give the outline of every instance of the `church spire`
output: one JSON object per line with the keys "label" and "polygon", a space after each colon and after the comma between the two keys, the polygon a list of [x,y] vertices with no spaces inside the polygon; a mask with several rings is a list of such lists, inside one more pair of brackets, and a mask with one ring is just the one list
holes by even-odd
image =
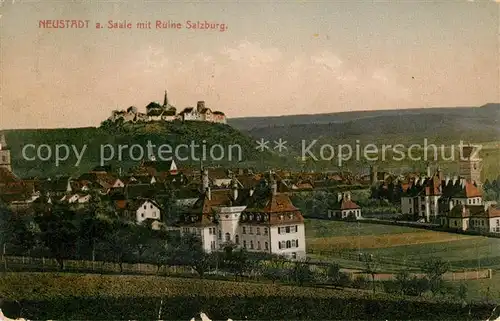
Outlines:
{"label": "church spire", "polygon": [[8,148],[7,147],[5,136],[4,134],[0,134],[0,150]]}
{"label": "church spire", "polygon": [[165,90],[164,98],[163,107],[166,107],[168,104],[167,90]]}

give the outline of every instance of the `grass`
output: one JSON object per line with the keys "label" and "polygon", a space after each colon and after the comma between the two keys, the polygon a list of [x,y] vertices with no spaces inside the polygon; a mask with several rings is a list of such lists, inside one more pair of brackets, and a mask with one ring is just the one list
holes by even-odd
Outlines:
{"label": "grass", "polygon": [[316,238],[325,237],[352,236],[380,235],[408,233],[422,232],[424,230],[409,227],[385,225],[379,224],[366,224],[354,222],[348,222],[314,219],[306,219],[305,222],[306,237],[308,240]]}
{"label": "grass", "polygon": [[201,310],[213,319],[233,319],[287,320],[300,319],[304,320],[389,319],[466,320],[485,319],[493,307],[485,305],[474,305],[471,317],[466,313],[469,309],[455,302],[398,296],[384,293],[371,294],[370,291],[338,290],[327,288],[293,286],[195,279],[182,279],[151,276],[120,276],[48,273],[5,273],[0,280],[0,296],[5,300],[2,308],[9,317],[17,317],[21,309],[24,318],[35,319],[158,319],[158,312],[162,303],[162,313],[160,319],[188,320]]}
{"label": "grass", "polygon": [[387,248],[391,249],[403,246],[413,245],[422,246],[423,244],[449,242],[473,238],[469,236],[455,235],[450,233],[429,231],[417,231],[419,232],[401,233],[396,234],[374,235],[346,236],[317,238],[311,239],[307,244],[307,246],[315,251],[341,250],[344,249],[376,249]]}
{"label": "grass", "polygon": [[[423,261],[432,258],[440,258],[449,262],[454,270],[468,269],[480,267],[500,270],[500,239],[463,235],[405,227],[363,223],[357,223],[336,221],[316,220],[306,220],[306,233],[308,251],[315,258],[331,261],[335,260],[340,264],[340,258],[345,268],[359,268],[360,262],[354,258],[359,248],[360,252],[372,254],[381,261],[381,268],[391,271],[407,262],[409,266],[414,266]],[[346,256],[337,254],[343,252],[349,252],[354,255]]]}

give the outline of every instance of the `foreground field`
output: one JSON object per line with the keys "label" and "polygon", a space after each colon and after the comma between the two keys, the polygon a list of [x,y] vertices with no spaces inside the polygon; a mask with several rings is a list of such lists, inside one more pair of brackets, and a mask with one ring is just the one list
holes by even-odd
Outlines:
{"label": "foreground field", "polygon": [[[8,316],[14,317],[16,308],[23,311],[23,317],[31,319],[139,319],[165,319],[188,320],[199,311],[205,312],[213,319],[237,319],[284,320],[299,319],[303,320],[388,319],[466,320],[486,319],[492,309],[492,305],[473,305],[469,316],[469,308],[453,302],[433,302],[420,298],[412,298],[382,294],[375,295],[365,291],[346,291],[329,289],[237,282],[190,279],[181,279],[144,276],[118,276],[39,273],[6,273],[0,279],[0,297],[4,299],[3,309]],[[162,313],[159,317],[160,305]]]}

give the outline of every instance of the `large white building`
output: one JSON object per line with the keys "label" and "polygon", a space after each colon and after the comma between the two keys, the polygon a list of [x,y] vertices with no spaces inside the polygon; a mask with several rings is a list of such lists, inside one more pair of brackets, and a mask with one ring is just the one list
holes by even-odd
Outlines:
{"label": "large white building", "polygon": [[245,248],[250,252],[263,252],[286,256],[292,259],[304,259],[306,255],[304,219],[300,211],[292,203],[288,195],[277,192],[277,183],[273,178],[266,186],[257,189],[241,190],[235,179],[229,189],[211,189],[206,169],[203,174],[203,194],[186,215],[184,215],[180,223],[181,234],[188,233],[194,233],[200,236],[204,249],[208,252],[219,250],[226,244],[235,244],[240,247]]}

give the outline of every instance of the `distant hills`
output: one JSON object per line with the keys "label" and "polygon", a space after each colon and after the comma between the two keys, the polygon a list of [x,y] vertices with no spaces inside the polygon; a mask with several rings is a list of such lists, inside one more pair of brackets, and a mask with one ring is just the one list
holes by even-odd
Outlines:
{"label": "distant hills", "polygon": [[385,140],[390,141],[395,138],[404,139],[408,141],[425,137],[439,141],[446,141],[463,139],[469,141],[489,141],[500,140],[500,103],[490,103],[479,107],[430,108],[395,110],[346,112],[326,114],[304,115],[297,115],[274,117],[237,118],[228,120],[230,125],[246,132],[256,138],[278,139],[282,138],[295,143],[303,139],[309,140],[331,138],[342,141],[347,140],[369,138],[376,141]]}

